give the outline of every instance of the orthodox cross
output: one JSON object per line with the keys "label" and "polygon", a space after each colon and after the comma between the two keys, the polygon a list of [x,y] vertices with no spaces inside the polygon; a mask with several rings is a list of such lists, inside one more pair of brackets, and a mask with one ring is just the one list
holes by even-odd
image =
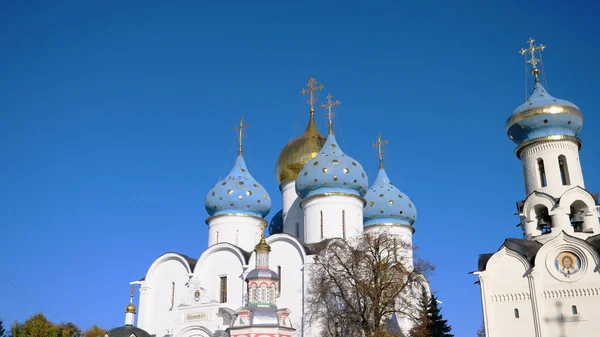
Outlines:
{"label": "orthodox cross", "polygon": [[310,106],[310,112],[314,114],[314,105],[316,102],[316,96],[315,92],[318,90],[322,90],[324,86],[322,84],[318,84],[318,83],[314,77],[311,77],[308,82],[307,86],[308,87],[301,90],[301,94],[303,95],[308,93],[309,95],[308,103]]}
{"label": "orthodox cross", "polygon": [[251,126],[248,123],[244,124],[244,117],[241,117],[240,120],[239,125],[235,127],[234,128],[235,131],[238,131],[238,156],[242,156],[243,139],[244,135],[243,134],[243,130]]}
{"label": "orthodox cross", "polygon": [[373,143],[372,147],[377,147],[378,156],[379,160],[379,168],[382,169],[384,168],[383,163],[383,145],[384,145],[388,144],[388,140],[381,140],[382,136],[379,132],[377,136],[377,141]]}
{"label": "orthodox cross", "polygon": [[[535,81],[539,83],[539,70],[536,65],[541,62],[541,52],[547,47],[542,44],[537,45],[539,46],[534,45],[534,39],[530,37],[527,42],[529,43],[529,48],[525,49],[524,48],[519,51],[520,54],[525,56],[526,62],[532,65],[533,69],[532,68],[532,73],[535,77]],[[535,53],[537,50],[540,56],[540,59],[536,59]],[[531,54],[530,60],[527,60],[527,53]]]}
{"label": "orthodox cross", "polygon": [[132,285],[131,288],[130,299],[130,303],[133,303],[134,291],[135,287],[134,289],[134,285]]}
{"label": "orthodox cross", "polygon": [[333,127],[332,125],[333,119],[335,115],[332,109],[333,107],[338,106],[342,103],[338,100],[337,100],[333,103],[331,99],[334,97],[330,94],[327,95],[328,102],[324,104],[321,105],[322,108],[326,108],[328,109],[328,113],[327,118],[329,122],[329,133],[333,135]]}

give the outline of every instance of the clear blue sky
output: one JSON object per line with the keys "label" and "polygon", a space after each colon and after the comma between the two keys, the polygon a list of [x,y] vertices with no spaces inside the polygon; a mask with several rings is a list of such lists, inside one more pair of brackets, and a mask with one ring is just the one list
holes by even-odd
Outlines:
{"label": "clear blue sky", "polygon": [[[598,48],[599,4],[587,3],[505,1],[485,2],[447,1],[429,5],[424,2],[296,2],[88,1],[4,1],[0,6],[0,317],[6,321],[22,320],[41,310],[53,321],[72,321],[84,329],[95,323],[108,328],[122,325],[131,281],[141,278],[153,260],[166,251],[177,251],[197,258],[207,246],[204,197],[213,184],[229,170],[235,156],[233,128],[242,114],[251,125],[246,143],[246,160],[253,175],[268,189],[274,203],[269,219],[282,204],[273,168],[280,149],[303,130],[309,114],[299,91],[313,75],[341,102],[335,127],[342,150],[361,162],[373,182],[378,161],[371,145],[379,131],[390,141],[385,158],[389,176],[415,203],[419,212],[414,239],[422,254],[438,267],[431,284],[443,302],[443,312],[457,336],[473,336],[481,322],[480,294],[473,275],[479,254],[496,251],[507,237],[521,237],[514,203],[524,198],[521,166],[513,152],[515,146],[505,135],[505,120],[525,98],[523,58],[517,52],[531,35],[547,47],[544,58],[550,94],[576,103],[584,113],[581,159],[588,189],[600,191],[600,178],[594,174],[600,162],[600,121]],[[323,114],[319,114],[320,129],[326,132]]]}

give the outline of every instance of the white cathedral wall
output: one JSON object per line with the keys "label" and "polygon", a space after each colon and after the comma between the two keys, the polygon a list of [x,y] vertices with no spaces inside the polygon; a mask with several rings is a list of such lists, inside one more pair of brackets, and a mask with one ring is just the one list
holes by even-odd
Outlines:
{"label": "white cathedral wall", "polygon": [[220,305],[235,310],[243,306],[243,295],[246,291],[246,284],[243,278],[243,266],[238,256],[229,250],[224,249],[212,252],[206,257],[202,257],[199,264],[194,272],[194,278],[198,279],[202,288],[206,289],[207,297],[214,301],[220,302],[220,287],[221,277],[227,277],[227,301]]}
{"label": "white cathedral wall", "polygon": [[138,320],[138,326],[152,334],[160,337],[167,333],[167,329],[172,328],[174,320],[177,320],[177,294],[186,290],[185,284],[189,278],[186,264],[178,258],[175,257],[164,260],[157,260],[156,265],[152,266],[145,280],[142,285],[142,290],[140,300],[140,310]]}
{"label": "white cathedral wall", "polygon": [[281,186],[282,200],[283,232],[295,237],[304,242],[304,213],[300,206],[300,199],[296,193],[295,184],[295,180],[286,182]]}
{"label": "white cathedral wall", "polygon": [[348,239],[363,232],[363,214],[364,200],[355,196],[343,195],[323,195],[304,199],[301,204],[304,211],[305,243],[312,243],[318,242],[324,239],[337,237]]}
{"label": "white cathedral wall", "polygon": [[223,215],[210,218],[207,220],[209,228],[208,233],[208,247],[218,243],[230,243],[239,247],[247,251],[251,251],[260,239],[261,233],[260,224],[265,222],[265,220],[257,217],[240,215]]}
{"label": "white cathedral wall", "polygon": [[413,257],[412,236],[414,229],[410,226],[397,224],[385,223],[383,224],[371,225],[364,228],[365,232],[379,234],[393,235],[403,243],[398,245],[398,256],[402,258],[405,268],[412,270],[414,264]]}
{"label": "white cathedral wall", "polygon": [[[571,141],[548,141],[533,144],[522,150],[520,156],[522,163],[524,174],[526,194],[527,196],[535,190],[543,191],[557,197],[573,186],[585,187],[583,177],[579,156],[579,152],[578,145]],[[563,186],[560,172],[558,159],[560,155],[564,155],[566,159],[570,184]],[[538,164],[538,158],[543,160],[546,175],[547,187],[542,187]]]}
{"label": "white cathedral wall", "polygon": [[[530,295],[530,285],[526,276],[527,268],[524,264],[529,264],[515,253],[503,248],[489,260],[485,270],[480,276],[480,281],[484,298],[484,320],[488,337],[521,336],[535,336],[532,303]],[[515,309],[518,309],[518,319],[515,315]]]}

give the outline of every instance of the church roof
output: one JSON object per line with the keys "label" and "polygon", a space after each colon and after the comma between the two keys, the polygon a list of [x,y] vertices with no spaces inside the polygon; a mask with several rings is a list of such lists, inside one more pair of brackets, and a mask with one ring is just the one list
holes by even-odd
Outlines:
{"label": "church roof", "polygon": [[[175,252],[168,252],[160,255],[157,259],[164,255],[169,254],[176,254],[180,256],[184,259],[186,260],[189,265],[191,270],[193,271],[195,268],[197,261],[197,259],[192,258],[184,254]],[[145,275],[144,277],[139,280],[140,281],[144,281],[146,277]]]}
{"label": "church roof", "polygon": [[317,254],[326,248],[330,241],[331,241],[335,238],[328,238],[330,239],[325,239],[319,242],[313,243],[304,243],[303,246],[305,249],[305,253],[308,255],[315,255]]}
{"label": "church roof", "polygon": [[105,336],[112,337],[152,337],[149,333],[144,330],[134,326],[128,325],[127,325],[110,330]]}

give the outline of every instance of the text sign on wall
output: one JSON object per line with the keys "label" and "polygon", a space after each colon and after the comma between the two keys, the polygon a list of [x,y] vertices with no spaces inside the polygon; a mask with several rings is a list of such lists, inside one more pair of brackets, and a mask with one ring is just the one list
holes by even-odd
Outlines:
{"label": "text sign on wall", "polygon": [[185,314],[185,320],[186,322],[191,321],[201,321],[208,320],[208,312],[198,312],[196,313],[189,313]]}

